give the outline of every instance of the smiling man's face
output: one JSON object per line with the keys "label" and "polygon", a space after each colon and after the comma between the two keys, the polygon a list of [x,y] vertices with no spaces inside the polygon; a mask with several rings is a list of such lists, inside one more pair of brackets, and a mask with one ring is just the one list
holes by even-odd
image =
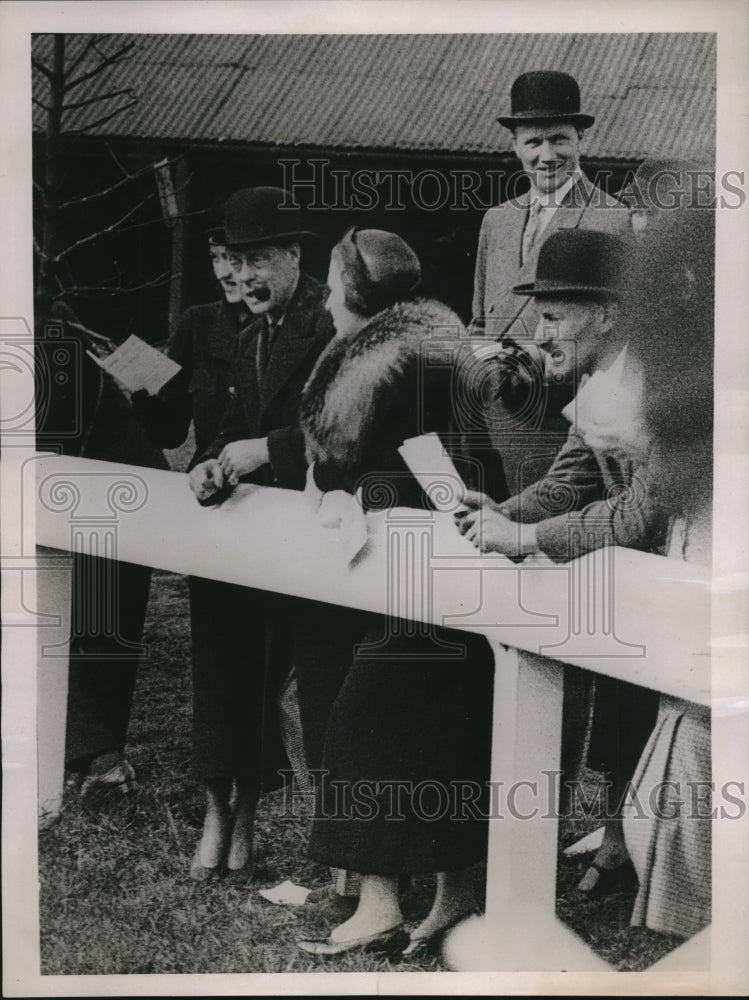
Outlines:
{"label": "smiling man's face", "polygon": [[518,125],[515,130],[514,150],[536,189],[543,194],[550,194],[564,184],[575,172],[579,167],[581,136],[579,130],[571,123],[538,124]]}
{"label": "smiling man's face", "polygon": [[276,246],[268,245],[254,248],[231,250],[231,261],[237,278],[242,299],[254,315],[269,314],[273,317],[281,316],[285,312],[298,283],[300,272],[300,249],[298,244],[293,243],[287,246]]}

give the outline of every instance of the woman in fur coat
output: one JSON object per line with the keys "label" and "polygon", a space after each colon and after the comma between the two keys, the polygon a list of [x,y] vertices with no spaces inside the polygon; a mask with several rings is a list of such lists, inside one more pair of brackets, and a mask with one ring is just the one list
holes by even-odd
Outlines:
{"label": "woman in fur coat", "polygon": [[[436,943],[447,928],[475,909],[471,866],[486,856],[486,797],[489,774],[493,662],[484,638],[435,627],[426,631],[403,628],[382,616],[370,616],[361,645],[353,653],[329,715],[322,755],[323,778],[310,843],[310,856],[329,865],[362,873],[359,905],[352,917],[333,929],[327,939],[300,941],[300,948],[315,955],[329,955],[360,948],[370,951],[414,953]],[[322,490],[360,491],[363,508],[430,505],[397,450],[405,439],[427,431],[446,432],[451,425],[451,368],[422,365],[424,341],[449,329],[458,338],[463,330],[457,315],[439,302],[412,298],[419,265],[409,247],[393,234],[367,230],[348,233],[332,252],[328,306],[339,334],[321,357],[305,391],[300,416],[316,485]],[[409,937],[404,928],[398,895],[399,876],[439,872],[433,909]],[[456,819],[453,802],[444,808],[443,797],[470,787],[475,808]],[[370,807],[358,810],[353,801],[366,784]],[[343,790],[344,809],[336,809],[333,793]],[[458,658],[445,659],[445,648],[460,649]]]}

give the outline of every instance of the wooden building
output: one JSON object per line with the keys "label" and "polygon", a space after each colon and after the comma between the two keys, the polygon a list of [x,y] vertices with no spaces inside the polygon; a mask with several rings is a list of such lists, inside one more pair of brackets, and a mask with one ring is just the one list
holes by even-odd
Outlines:
{"label": "wooden building", "polygon": [[[522,187],[509,133],[495,119],[508,108],[513,78],[528,69],[553,68],[573,73],[581,87],[583,109],[597,118],[584,140],[583,168],[611,192],[619,191],[630,170],[649,157],[714,159],[716,44],[713,34],[341,35],[123,35],[66,35],[65,60],[80,81],[70,93],[75,106],[64,114],[61,153],[66,198],[71,201],[110,187],[108,195],[72,204],[63,220],[68,244],[84,241],[64,258],[64,284],[80,289],[73,302],[83,318],[118,339],[131,331],[159,343],[182,308],[216,295],[205,254],[205,232],[217,219],[223,199],[237,187],[271,183],[292,189],[322,239],[308,257],[307,267],[324,279],[328,249],[351,223],[396,230],[412,243],[425,264],[425,291],[438,296],[469,317],[476,236],[485,208]],[[43,182],[50,85],[53,35],[37,35],[33,44],[35,173]],[[168,219],[152,167],[167,158],[179,218]],[[126,42],[135,42],[127,57],[86,78],[91,69]],[[39,220],[43,214],[40,188],[34,205]],[[97,122],[120,105],[124,110]]]}

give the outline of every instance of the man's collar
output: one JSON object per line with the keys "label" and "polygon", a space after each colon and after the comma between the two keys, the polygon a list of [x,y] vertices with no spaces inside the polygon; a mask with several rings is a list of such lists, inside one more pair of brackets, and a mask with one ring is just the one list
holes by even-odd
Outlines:
{"label": "man's collar", "polygon": [[575,184],[579,182],[583,176],[582,171],[579,166],[574,173],[569,177],[567,181],[558,188],[553,191],[545,193],[539,192],[532,184],[529,193],[529,205],[537,204],[542,208],[555,208],[559,206]]}

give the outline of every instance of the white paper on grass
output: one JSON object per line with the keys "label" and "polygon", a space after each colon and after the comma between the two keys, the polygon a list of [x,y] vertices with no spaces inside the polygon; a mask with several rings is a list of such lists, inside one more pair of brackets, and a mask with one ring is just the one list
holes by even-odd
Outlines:
{"label": "white paper on grass", "polygon": [[289,880],[287,880],[282,883],[274,887],[267,889],[259,889],[258,894],[268,901],[277,905],[300,905],[304,904],[311,890],[298,885]]}
{"label": "white paper on grass", "polygon": [[458,507],[465,493],[465,486],[449,455],[445,451],[442,442],[436,433],[432,432],[405,440],[398,450],[434,507],[439,511],[452,512]]}
{"label": "white paper on grass", "polygon": [[110,355],[102,359],[87,351],[90,357],[129,391],[134,392],[145,389],[153,396],[182,369],[180,365],[135,335],[131,335]]}

